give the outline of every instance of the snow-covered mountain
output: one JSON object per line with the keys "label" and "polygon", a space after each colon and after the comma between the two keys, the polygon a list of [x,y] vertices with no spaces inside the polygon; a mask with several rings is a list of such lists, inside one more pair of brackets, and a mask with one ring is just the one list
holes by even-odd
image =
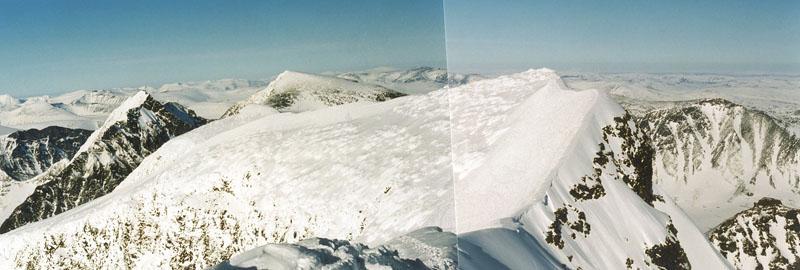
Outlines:
{"label": "snow-covered mountain", "polygon": [[563,77],[564,81],[571,87],[577,89],[597,89],[608,93],[624,107],[636,115],[642,114],[654,109],[673,107],[673,101],[686,101],[704,99],[722,98],[752,109],[763,111],[774,118],[791,132],[800,136],[800,76],[794,75],[759,74],[751,75],[741,74],[737,75],[719,74],[688,74],[684,73],[674,74],[646,73],[608,73],[604,74],[590,73],[566,73]]}
{"label": "snow-covered mountain", "polygon": [[169,83],[163,85],[151,93],[157,100],[179,103],[193,110],[200,116],[209,119],[215,119],[220,118],[225,111],[237,102],[245,99],[266,86],[268,82],[261,80],[225,79],[215,80],[195,82]]}
{"label": "snow-covered mountain", "polygon": [[196,116],[194,112],[176,103],[161,103],[145,92],[141,91],[124,102],[112,112],[104,124],[92,133],[81,146],[73,158],[66,164],[52,168],[36,179],[37,187],[11,214],[0,227],[0,232],[7,232],[22,225],[44,219],[63,212],[111,192],[143,159],[170,139],[193,129],[206,123],[206,119]]}
{"label": "snow-covered mountain", "polygon": [[645,114],[640,120],[656,149],[654,177],[658,185],[682,207],[704,231],[709,229],[752,205],[758,199],[764,197],[777,197],[793,207],[800,206],[800,139],[790,133],[777,121],[767,114],[721,99],[704,99],[699,101],[677,102],[670,108],[654,110]]}
{"label": "snow-covered mountain", "polygon": [[[432,225],[458,234],[458,263],[462,269],[510,268],[514,269],[561,268],[601,269],[648,268],[677,269],[726,269],[731,267],[682,211],[652,183],[651,173],[654,151],[645,134],[624,110],[601,92],[568,90],[555,72],[542,69],[486,80],[422,95],[405,96],[378,103],[355,103],[290,114],[244,109],[240,113],[202,126],[169,141],[148,157],[110,193],[71,210],[0,235],[0,266],[43,268],[205,268],[233,257],[229,264],[293,262],[291,258],[338,258],[343,263],[360,258],[377,263],[413,263],[415,257],[428,268],[451,261],[452,240],[434,249],[402,236]],[[392,244],[396,239],[405,239],[406,249]]]}
{"label": "snow-covered mountain", "polygon": [[742,211],[709,232],[709,236],[713,244],[717,246],[723,255],[738,269],[800,269],[800,210],[784,206],[779,199],[763,198],[755,203],[753,207]]}
{"label": "snow-covered mountain", "polygon": [[456,86],[483,79],[482,76],[475,74],[453,74],[442,68],[422,67],[417,68],[407,69],[379,68],[365,71],[341,73],[336,76],[338,77],[358,82],[380,85],[407,94],[421,94],[440,89],[446,86]]}
{"label": "snow-covered mountain", "polygon": [[34,129],[22,131],[17,131],[5,136],[0,136],[0,169],[11,178],[18,181],[26,180],[40,174],[49,168],[54,163],[64,159],[71,159],[91,133],[91,131],[79,129],[71,129],[52,126],[40,130]]}
{"label": "snow-covered mountain", "polygon": [[24,100],[11,99],[19,101],[9,106],[0,107],[0,125],[21,129],[28,129],[32,128],[41,129],[50,126],[58,126],[70,128],[95,129],[102,123],[106,116],[124,101],[129,94],[120,90],[102,90],[96,91],[80,90],[55,97],[45,96],[31,97]]}
{"label": "snow-covered mountain", "polygon": [[639,268],[686,269],[690,267],[702,269],[724,269],[729,266],[673,202],[653,186],[651,176],[653,151],[642,130],[637,128],[632,118],[603,93],[591,90],[575,91],[566,88],[556,73],[549,70],[533,70],[523,73],[486,80],[451,89],[456,203],[460,250],[468,247],[482,256],[467,252],[458,258],[461,267],[484,269],[503,267],[515,269],[612,269]]}
{"label": "snow-covered mountain", "polygon": [[334,77],[289,71],[285,71],[279,75],[264,89],[254,94],[247,99],[239,102],[226,111],[223,117],[235,115],[243,108],[251,104],[266,105],[283,112],[300,112],[314,110],[327,107],[357,102],[379,102],[405,95],[399,92],[377,85],[356,82]]}
{"label": "snow-covered mountain", "polygon": [[[18,129],[43,128],[50,126],[56,126],[94,130],[100,127],[108,115],[124,101],[141,90],[146,90],[158,100],[182,104],[196,112],[199,116],[209,119],[215,119],[220,117],[224,111],[235,103],[248,97],[265,86],[267,82],[258,80],[224,79],[208,81],[172,83],[165,84],[158,88],[149,87],[127,88],[120,88],[104,90],[81,90],[70,92],[56,96],[38,96],[21,99],[12,97],[8,95],[0,95],[0,126]],[[4,134],[3,128],[0,127],[0,135]]]}
{"label": "snow-covered mountain", "polygon": [[1,96],[0,94],[0,110],[5,111],[13,109],[19,106],[22,102],[18,99],[6,94],[2,94]]}

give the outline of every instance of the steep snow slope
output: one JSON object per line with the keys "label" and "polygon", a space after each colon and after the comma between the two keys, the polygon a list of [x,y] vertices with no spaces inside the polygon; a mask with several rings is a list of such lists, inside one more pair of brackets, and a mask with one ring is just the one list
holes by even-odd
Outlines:
{"label": "steep snow slope", "polygon": [[91,131],[58,127],[49,127],[41,130],[35,129],[14,132],[6,136],[0,136],[0,170],[10,177],[16,180],[26,180],[40,174],[46,170],[53,164],[63,159],[71,159],[88,137]]}
{"label": "steep snow slope", "polygon": [[249,98],[237,103],[225,112],[224,117],[235,115],[242,108],[250,104],[268,105],[282,112],[300,112],[314,110],[326,107],[357,102],[379,102],[405,95],[381,86],[356,82],[339,78],[320,75],[316,75],[290,71],[285,71],[279,75],[264,89],[256,93]]}
{"label": "steep snow slope", "polygon": [[696,221],[701,230],[705,231],[745,209],[761,197],[776,197],[793,207],[800,207],[800,141],[769,115],[722,99],[707,99],[698,101],[676,103],[674,107],[652,111],[643,116],[640,122],[653,142],[656,152],[654,176],[658,185]]}
{"label": "steep snow slope", "polygon": [[[631,117],[612,101],[597,91],[572,91],[566,89],[557,74],[549,70],[534,70],[523,73],[482,81],[451,89],[456,207],[460,245],[465,252],[459,258],[459,264],[477,267],[524,269],[572,268],[593,269],[653,268],[682,269],[690,267],[701,269],[723,269],[729,267],[687,217],[668,199],[652,187],[650,171],[653,151],[641,130],[637,129]],[[473,100],[480,100],[489,106],[476,106]]]}
{"label": "steep snow slope", "polygon": [[778,200],[770,198],[764,198],[755,203],[753,207],[737,214],[708,233],[713,244],[717,246],[730,262],[739,269],[800,269],[800,221],[798,209],[786,207]]}
{"label": "steep snow slope", "polygon": [[[575,92],[564,88],[556,73],[548,70],[534,70],[422,95],[404,97],[373,104],[357,103],[295,114],[272,114],[262,117],[250,106],[241,114],[219,120],[175,138],[148,157],[113,192],[60,215],[0,235],[0,265],[41,268],[56,267],[89,268],[108,267],[195,268],[215,265],[234,254],[269,243],[293,243],[311,237],[345,240],[351,243],[335,241],[341,256],[349,258],[363,253],[346,251],[357,242],[374,247],[423,227],[436,226],[459,233],[459,261],[466,269],[507,268],[550,268],[615,269],[628,267],[722,269],[730,267],[673,202],[652,188],[648,172],[652,153],[646,138],[621,108],[596,91]],[[312,258],[330,250],[311,240],[295,246],[269,246],[265,255],[308,248]],[[423,249],[397,250],[401,258],[427,253]],[[257,262],[261,256],[242,255]],[[497,196],[492,192],[507,191]]]}
{"label": "steep snow slope", "polygon": [[[145,264],[162,268],[207,267],[218,263],[235,253],[269,243],[295,242],[312,236],[356,241],[375,246],[421,227],[438,226],[451,231],[454,227],[450,150],[449,114],[447,92],[437,91],[427,95],[408,97],[375,104],[352,104],[297,114],[276,114],[254,119],[255,114],[247,114],[250,105],[241,114],[213,122],[174,139],[146,158],[138,168],[111,193],[67,212],[18,229],[0,236],[0,244],[9,248],[0,250],[0,265],[43,267],[106,267],[115,268]],[[56,251],[45,247],[60,243],[66,243]]]}
{"label": "steep snow slope", "polygon": [[408,94],[421,94],[440,89],[446,86],[457,86],[482,79],[481,76],[473,74],[449,74],[446,69],[441,68],[423,67],[419,67],[407,70],[388,68],[381,68],[358,72],[351,72],[338,74],[337,77],[359,82],[379,85]]}
{"label": "steep snow slope", "polygon": [[205,123],[205,119],[195,116],[194,112],[174,103],[160,103],[142,90],[124,102],[110,114],[105,124],[91,134],[75,155],[65,166],[51,168],[36,182],[40,183],[31,195],[26,198],[0,226],[0,232],[4,233],[22,225],[50,217],[92,200],[112,191],[143,159],[173,137],[184,133]]}

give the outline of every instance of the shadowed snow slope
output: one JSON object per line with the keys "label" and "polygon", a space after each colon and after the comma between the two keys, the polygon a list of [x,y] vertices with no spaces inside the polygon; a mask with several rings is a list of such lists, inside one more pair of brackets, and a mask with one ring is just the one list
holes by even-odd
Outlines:
{"label": "shadowed snow slope", "polygon": [[237,114],[241,108],[250,104],[268,105],[282,112],[301,112],[350,103],[361,102],[380,102],[404,95],[404,94],[376,85],[357,82],[340,78],[289,71],[285,71],[279,75],[263,90],[256,93],[249,98],[234,105],[222,116],[225,117]]}

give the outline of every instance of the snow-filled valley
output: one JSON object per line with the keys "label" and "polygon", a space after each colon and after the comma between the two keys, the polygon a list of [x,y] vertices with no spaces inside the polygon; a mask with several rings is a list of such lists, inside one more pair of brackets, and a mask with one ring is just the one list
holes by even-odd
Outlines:
{"label": "snow-filled valley", "polygon": [[0,96],[0,140],[6,144],[0,151],[0,268],[59,269],[319,269],[759,269],[785,269],[800,265],[800,216],[800,141],[797,137],[800,82],[793,76],[760,76],[560,73],[544,68],[490,78],[477,75],[448,74],[444,69],[418,68],[409,70],[382,69],[322,75],[287,71],[268,81],[227,80],[163,85],[159,88],[78,91],[56,97],[17,98]]}

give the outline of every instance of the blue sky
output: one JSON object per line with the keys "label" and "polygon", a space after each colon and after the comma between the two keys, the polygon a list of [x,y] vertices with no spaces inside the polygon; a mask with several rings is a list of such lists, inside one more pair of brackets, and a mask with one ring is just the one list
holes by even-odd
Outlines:
{"label": "blue sky", "polygon": [[257,1],[95,1],[67,0],[60,1],[0,0],[0,92],[20,96],[56,93],[78,89],[155,85],[166,82],[228,78],[267,78],[285,69],[315,72],[344,70],[348,71],[388,65],[401,67],[423,65],[446,66],[442,2],[426,0],[398,1],[371,0],[329,1],[281,0]]}
{"label": "blue sky", "polygon": [[474,0],[445,0],[448,64],[451,71],[505,72],[533,67],[547,66],[551,68],[589,71],[714,72],[756,73],[765,72],[796,73],[800,70],[800,1],[737,1],[636,1]]}
{"label": "blue sky", "polygon": [[453,72],[508,72],[544,66],[562,70],[590,71],[800,73],[800,1],[668,1],[486,0],[381,0],[322,1],[318,0],[221,1],[166,1],[0,0],[0,92],[20,96],[59,93],[67,90],[154,85],[168,82],[230,78],[267,78],[285,69],[313,72],[358,70],[379,66],[448,66]]}

